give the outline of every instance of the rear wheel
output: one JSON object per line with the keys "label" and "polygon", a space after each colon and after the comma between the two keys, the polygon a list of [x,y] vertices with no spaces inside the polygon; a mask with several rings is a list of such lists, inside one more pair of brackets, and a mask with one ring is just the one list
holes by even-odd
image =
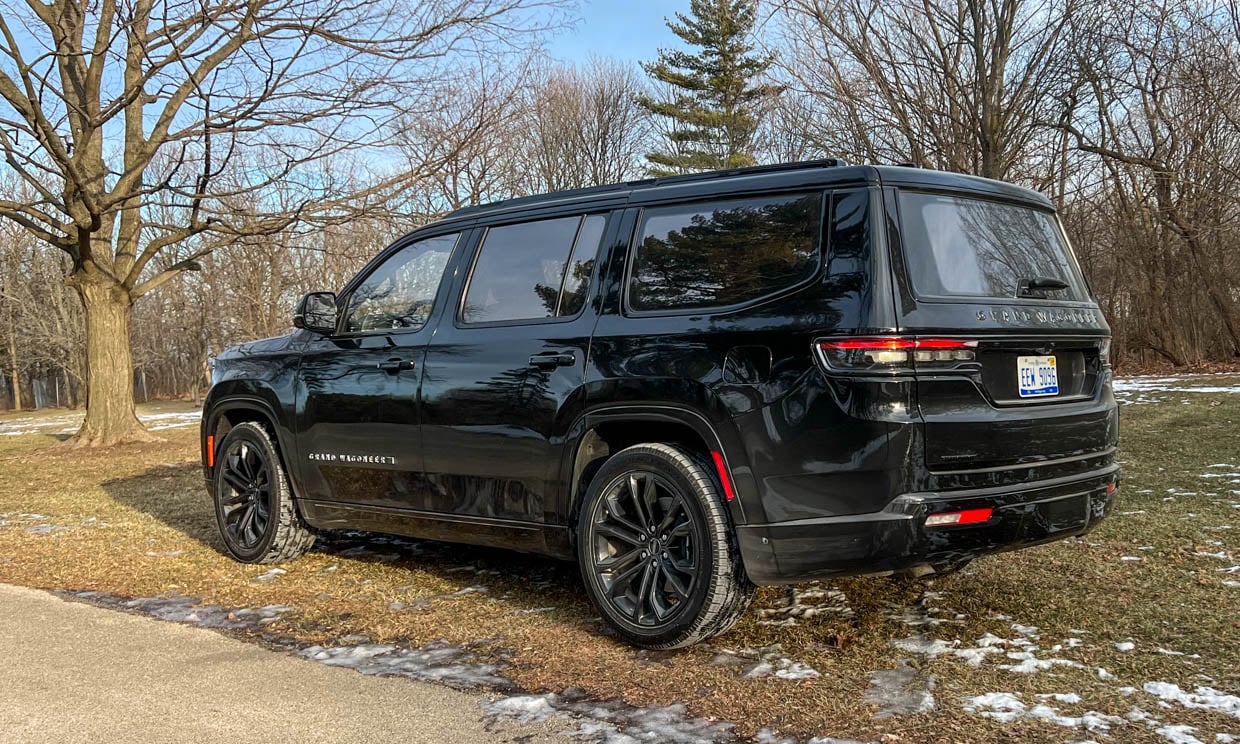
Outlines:
{"label": "rear wheel", "polygon": [[253,422],[243,422],[231,428],[219,446],[214,476],[213,493],[217,524],[227,552],[239,561],[250,563],[275,563],[291,560],[304,554],[313,544],[315,537],[297,513],[286,475],[270,436],[262,426]]}
{"label": "rear wheel", "polygon": [[611,457],[593,478],[578,520],[579,560],[588,594],[603,618],[626,640],[643,647],[665,649],[683,647],[725,632],[741,617],[752,599],[753,587],[745,575],[719,489],[709,467],[690,454],[671,445],[651,443],[632,446]]}

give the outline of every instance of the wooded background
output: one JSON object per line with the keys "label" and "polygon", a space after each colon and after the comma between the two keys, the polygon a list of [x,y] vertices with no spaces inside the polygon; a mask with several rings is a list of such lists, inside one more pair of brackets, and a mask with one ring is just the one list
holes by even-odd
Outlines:
{"label": "wooded background", "polygon": [[[1240,354],[1240,17],[1236,2],[1108,0],[783,0],[759,4],[748,40],[762,60],[751,150],[757,163],[834,156],[856,163],[911,163],[1012,181],[1044,191],[1058,206],[1082,264],[1114,332],[1113,353],[1120,366],[1160,362],[1180,366],[1236,359]],[[391,89],[363,88],[366,127],[337,123],[333,141],[349,143],[297,155],[308,173],[278,163],[267,169],[289,177],[253,178],[259,141],[246,157],[222,158],[195,148],[156,147],[152,161],[167,173],[188,162],[191,176],[233,185],[206,198],[200,185],[163,204],[143,204],[146,225],[195,224],[201,212],[277,218],[250,229],[223,229],[206,217],[139,267],[134,287],[160,276],[159,291],[134,295],[129,322],[137,400],[203,393],[209,357],[232,343],[285,332],[295,300],[307,290],[336,290],[392,238],[451,209],[518,195],[640,178],[649,173],[648,155],[668,146],[670,122],[641,101],[667,100],[667,86],[634,63],[599,58],[576,66],[549,61],[541,42],[571,26],[571,5],[518,2],[446,46],[429,49],[420,68],[370,67]],[[81,261],[17,221],[0,219],[0,408],[82,404],[86,387],[86,325],[80,290],[65,282]],[[15,142],[0,170],[0,206],[36,205],[45,198],[17,169],[38,172],[38,158],[14,161]],[[236,148],[261,122],[235,120],[226,145],[216,120],[204,114],[200,141]],[[0,138],[13,138],[25,119],[0,117]],[[0,50],[22,45],[6,32]],[[347,192],[349,204],[322,205]],[[294,157],[269,147],[273,161]],[[393,94],[411,85],[418,97]]]}

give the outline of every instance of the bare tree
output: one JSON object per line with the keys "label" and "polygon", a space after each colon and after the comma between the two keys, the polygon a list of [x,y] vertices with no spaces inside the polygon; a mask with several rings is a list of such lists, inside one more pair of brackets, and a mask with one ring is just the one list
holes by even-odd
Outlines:
{"label": "bare tree", "polygon": [[1109,212],[1120,216],[1130,240],[1116,263],[1132,266],[1138,273],[1121,291],[1133,300],[1124,308],[1134,317],[1134,343],[1178,364],[1196,361],[1221,344],[1227,356],[1240,356],[1240,298],[1234,290],[1240,283],[1240,244],[1234,227],[1240,223],[1240,31],[1235,24],[1234,2],[1178,2],[1170,0],[1115,0],[1106,12],[1075,18],[1074,62],[1081,76],[1058,124],[1080,150],[1101,159],[1111,200]]}
{"label": "bare tree", "polygon": [[777,0],[774,13],[775,43],[782,53],[777,65],[800,106],[810,105],[815,115],[798,117],[793,123],[808,126],[808,136],[817,148],[864,162],[907,162],[997,178],[1013,178],[1033,151],[1037,132],[1053,114],[1066,77],[1063,49],[1067,20],[1077,9],[1073,0]]}
{"label": "bare tree", "polygon": [[525,189],[530,192],[562,190],[623,181],[638,177],[644,172],[642,161],[651,144],[652,119],[636,101],[643,91],[643,79],[634,68],[611,60],[593,58],[583,66],[554,66],[537,74],[525,117],[530,123],[519,130],[528,134],[523,158],[527,163]]}
{"label": "bare tree", "polygon": [[[387,0],[350,4],[319,0],[135,0],[5,3],[0,18],[0,145],[7,167],[39,195],[34,201],[0,200],[0,214],[71,257],[69,280],[84,303],[89,377],[87,414],[77,441],[89,445],[145,437],[133,411],[133,377],[128,325],[132,302],[191,268],[225,240],[209,238],[171,264],[158,259],[197,235],[235,236],[277,233],[295,219],[338,214],[344,195],[324,191],[314,179],[313,164],[323,158],[377,145],[396,114],[430,110],[424,90],[444,75],[458,47],[510,49],[531,29],[531,6],[557,6],[557,0],[428,0],[416,3]],[[236,212],[233,197],[281,182],[297,183],[303,196],[291,212]],[[369,182],[365,194],[379,193],[407,180],[401,173]],[[177,220],[154,219],[153,206],[175,209]],[[233,162],[244,164],[231,179],[218,178]]]}

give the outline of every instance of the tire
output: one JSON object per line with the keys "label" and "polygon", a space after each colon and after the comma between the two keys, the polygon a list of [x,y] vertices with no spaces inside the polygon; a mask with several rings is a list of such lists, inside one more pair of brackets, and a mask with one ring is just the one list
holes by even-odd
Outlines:
{"label": "tire", "polygon": [[650,443],[628,447],[607,460],[592,479],[578,517],[578,560],[588,595],[601,616],[623,639],[643,648],[670,649],[686,647],[725,632],[739,620],[752,600],[754,587],[745,574],[718,484],[710,467],[696,457],[670,444]]}
{"label": "tire", "polygon": [[226,550],[236,560],[247,563],[276,563],[289,561],[301,556],[314,544],[315,536],[298,514],[286,473],[270,436],[264,427],[255,422],[243,422],[233,427],[219,445],[212,490],[217,525]]}

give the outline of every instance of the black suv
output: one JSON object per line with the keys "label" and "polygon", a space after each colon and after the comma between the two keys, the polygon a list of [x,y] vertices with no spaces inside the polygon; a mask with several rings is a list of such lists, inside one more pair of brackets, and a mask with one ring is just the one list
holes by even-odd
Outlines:
{"label": "black suv", "polygon": [[744,613],[755,584],[782,584],[834,575],[946,573],[981,555],[1083,534],[1108,513],[1118,481],[1118,414],[1110,383],[1109,330],[1071,252],[1051,203],[1037,192],[990,180],[914,168],[851,166],[828,160],[649,180],[517,199],[457,211],[388,246],[338,293],[311,293],[298,305],[291,334],[230,349],[217,359],[203,419],[202,452],[224,543],[236,559],[251,562],[289,561],[311,546],[314,530],[348,528],[497,546],[578,560],[591,601],[622,637],[645,647],[677,648],[725,631]]}

